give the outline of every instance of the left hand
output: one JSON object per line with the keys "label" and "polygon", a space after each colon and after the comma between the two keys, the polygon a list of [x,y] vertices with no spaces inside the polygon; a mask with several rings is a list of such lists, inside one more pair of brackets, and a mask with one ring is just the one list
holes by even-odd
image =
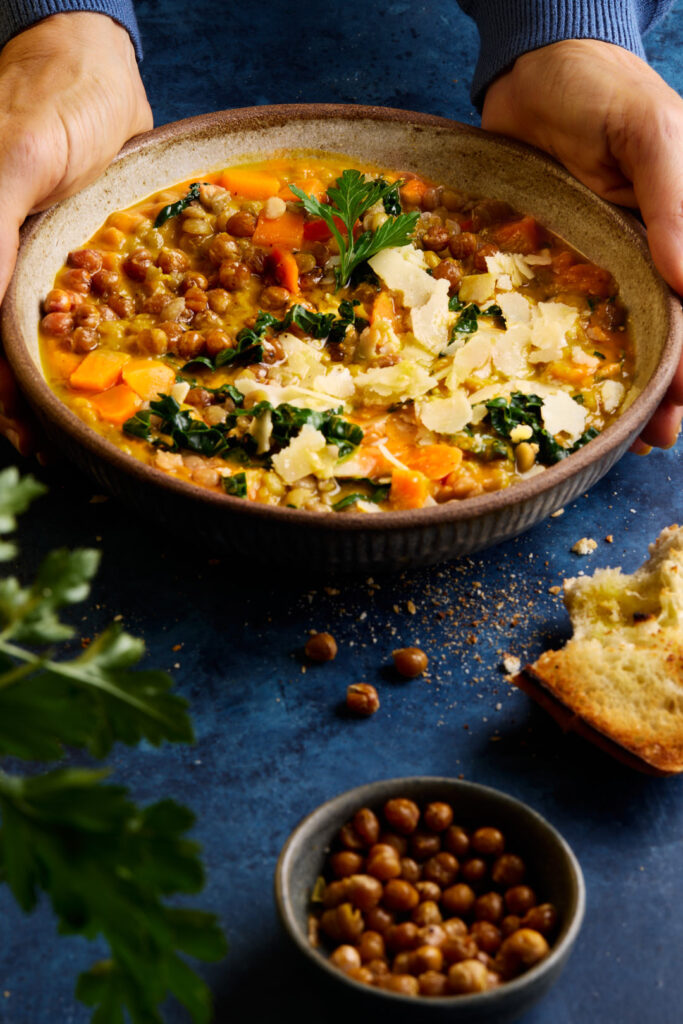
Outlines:
{"label": "left hand", "polygon": [[[512,68],[494,81],[487,91],[482,117],[483,127],[524,141],[544,150],[564,164],[572,174],[606,200],[622,205],[640,208],[647,228],[649,244],[656,267],[675,291],[683,294],[683,100],[641,59],[618,46],[595,40],[566,40],[532,51],[518,58]],[[644,453],[649,445],[668,448],[676,442],[683,417],[683,358],[665,397],[633,448]]]}

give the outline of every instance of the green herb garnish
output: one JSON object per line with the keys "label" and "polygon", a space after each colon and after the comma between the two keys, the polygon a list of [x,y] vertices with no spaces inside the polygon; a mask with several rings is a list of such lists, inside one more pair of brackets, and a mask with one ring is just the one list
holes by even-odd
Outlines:
{"label": "green herb garnish", "polygon": [[154,222],[154,227],[159,228],[168,220],[178,215],[183,211],[194,201],[200,198],[200,183],[192,183],[186,195],[176,202],[163,207],[159,212]]}
{"label": "green herb garnish", "polygon": [[[336,187],[328,188],[327,193],[330,203],[323,204],[294,185],[289,186],[308,213],[324,220],[338,244],[340,261],[335,270],[337,289],[346,286],[354,269],[385,248],[408,245],[418,217],[418,212],[391,217],[375,231],[364,231],[356,239],[353,234],[355,225],[374,204],[396,191],[396,183],[389,184],[381,180],[367,181],[361,171],[346,169],[337,180]],[[345,231],[340,231],[335,218],[341,219]]]}

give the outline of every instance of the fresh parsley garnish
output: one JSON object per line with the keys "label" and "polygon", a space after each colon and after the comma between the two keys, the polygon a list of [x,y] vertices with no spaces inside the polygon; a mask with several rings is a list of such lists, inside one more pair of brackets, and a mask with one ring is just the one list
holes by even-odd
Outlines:
{"label": "fresh parsley garnish", "polygon": [[[330,203],[324,204],[314,197],[307,194],[293,184],[289,186],[308,213],[324,220],[337,242],[340,259],[339,265],[335,267],[337,289],[346,286],[354,269],[385,248],[405,245],[409,242],[419,215],[415,212],[391,217],[374,231],[364,231],[354,239],[354,226],[375,203],[396,192],[396,184],[389,184],[380,179],[369,182],[359,170],[346,169],[336,181],[336,185],[328,188],[327,193]],[[341,219],[345,231],[340,230],[336,218]]]}
{"label": "fresh parsley garnish", "polygon": [[536,395],[513,392],[508,401],[503,397],[495,398],[485,403],[492,428],[499,436],[509,439],[513,428],[520,425],[529,426],[532,430],[532,437],[528,440],[538,445],[537,459],[541,464],[550,465],[557,463],[576,451],[598,435],[599,431],[594,428],[588,428],[569,448],[559,444],[543,425],[541,413],[543,399]]}
{"label": "fresh parsley garnish", "polygon": [[195,182],[190,185],[187,194],[179,200],[162,208],[159,212],[154,222],[154,227],[159,228],[168,220],[178,215],[190,205],[194,201],[200,198],[200,183]]}

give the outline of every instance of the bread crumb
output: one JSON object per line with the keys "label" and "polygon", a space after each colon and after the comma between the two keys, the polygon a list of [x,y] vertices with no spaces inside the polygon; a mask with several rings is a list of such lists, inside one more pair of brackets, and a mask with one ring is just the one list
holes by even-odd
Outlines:
{"label": "bread crumb", "polygon": [[561,593],[562,587],[558,585],[554,585],[554,586],[549,587],[548,592],[553,595],[557,595]]}
{"label": "bread crumb", "polygon": [[417,610],[416,606],[412,600],[407,600],[406,605],[407,611],[412,615],[416,614]]}
{"label": "bread crumb", "polygon": [[612,534],[609,534],[604,538],[606,543],[613,543],[614,539]]}
{"label": "bread crumb", "polygon": [[583,537],[572,546],[571,551],[576,554],[581,556],[590,554],[598,547],[597,542],[592,538]]}
{"label": "bread crumb", "polygon": [[521,663],[520,658],[509,653],[505,653],[503,656],[502,663],[503,668],[506,674],[511,675],[516,675],[521,670]]}
{"label": "bread crumb", "polygon": [[565,511],[563,507],[561,507],[553,512],[552,514],[551,512],[551,518],[555,518],[559,517],[563,515]]}

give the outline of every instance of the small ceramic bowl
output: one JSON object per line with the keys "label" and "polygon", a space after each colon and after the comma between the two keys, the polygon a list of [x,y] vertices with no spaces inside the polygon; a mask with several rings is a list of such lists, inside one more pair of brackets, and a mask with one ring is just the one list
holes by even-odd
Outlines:
{"label": "small ceramic bowl", "polygon": [[[330,1002],[343,998],[356,1007],[360,1019],[402,1021],[449,1021],[453,1024],[503,1024],[516,1020],[547,992],[562,972],[581,927],[585,905],[585,889],[580,864],[564,839],[547,821],[527,805],[500,791],[473,783],[439,777],[414,777],[374,782],[343,793],[318,807],[297,826],[282,849],[275,872],[275,893],[278,911],[284,928],[308,962],[327,976]],[[508,849],[517,853],[526,861],[534,887],[544,902],[552,902],[558,909],[560,928],[547,957],[524,974],[482,994],[439,997],[414,997],[389,992],[357,982],[330,963],[324,949],[313,947],[308,936],[311,894],[336,833],[364,805],[378,812],[390,797],[408,797],[422,806],[436,799],[452,804],[456,823],[472,829],[486,825],[497,827],[505,834]]]}
{"label": "small ceramic bowl", "polygon": [[[138,513],[212,550],[269,566],[299,570],[360,572],[403,569],[464,555],[521,533],[595,484],[627,449],[663,398],[680,356],[683,321],[680,304],[654,269],[642,228],[630,215],[603,201],[551,159],[529,147],[445,119],[414,112],[371,107],[315,104],[248,108],[209,114],[168,125],[133,139],[100,178],[85,189],[25,224],[15,273],[2,308],[2,334],[6,353],[22,388],[50,438],[103,489],[109,491]],[[405,171],[419,172],[472,194],[504,199],[521,212],[532,215],[615,276],[629,313],[637,352],[636,379],[621,417],[596,439],[562,462],[505,490],[417,510],[388,512],[378,515],[317,513],[253,503],[197,487],[136,460],[94,431],[65,406],[45,382],[38,346],[40,304],[69,251],[82,245],[114,210],[122,209],[178,180],[188,180],[204,172],[283,151],[327,151]]]}

